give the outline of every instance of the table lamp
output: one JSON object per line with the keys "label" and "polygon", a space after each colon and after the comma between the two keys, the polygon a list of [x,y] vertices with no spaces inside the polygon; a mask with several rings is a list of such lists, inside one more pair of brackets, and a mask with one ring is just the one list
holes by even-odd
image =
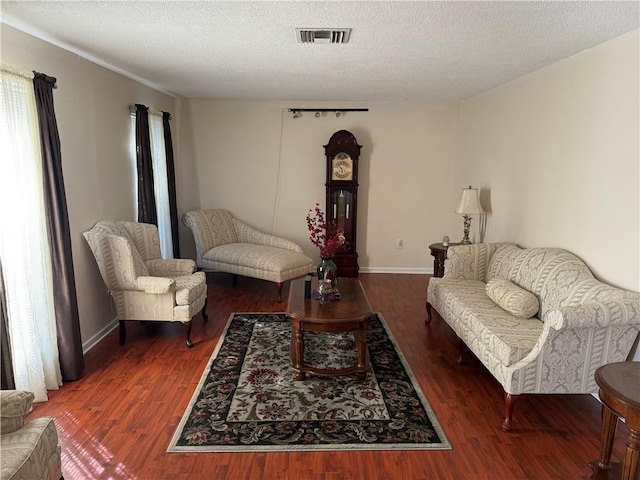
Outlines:
{"label": "table lamp", "polygon": [[470,215],[478,215],[484,213],[480,202],[479,195],[479,191],[469,186],[468,188],[462,190],[462,195],[459,202],[454,211],[455,213],[463,215],[464,221],[464,237],[460,243],[463,244],[470,244],[469,233],[471,223],[471,219]]}

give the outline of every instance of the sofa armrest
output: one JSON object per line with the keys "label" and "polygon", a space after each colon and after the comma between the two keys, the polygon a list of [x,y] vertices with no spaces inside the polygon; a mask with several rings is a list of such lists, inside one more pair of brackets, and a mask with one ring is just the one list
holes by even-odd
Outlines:
{"label": "sofa armrest", "polygon": [[35,396],[32,392],[15,390],[4,390],[0,392],[0,431],[4,434],[16,431],[24,425],[24,419],[26,415],[30,410]]}
{"label": "sofa armrest", "polygon": [[[515,371],[535,361],[538,356],[557,359],[557,345],[561,345],[562,355],[567,359],[572,358],[571,364],[588,362],[599,365],[624,360],[637,336],[640,329],[640,315],[638,302],[613,300],[609,302],[591,302],[575,306],[567,306],[552,310],[544,318],[544,328],[537,343],[527,355],[508,368]],[[583,343],[577,339],[588,336],[588,330],[602,330],[610,327],[622,327],[623,333],[619,333],[617,339],[606,348],[597,348],[597,354],[606,356],[598,359],[595,352],[591,352],[589,358],[583,358],[579,352],[586,352]]]}
{"label": "sofa armrest", "polygon": [[546,316],[544,321],[557,330],[568,328],[603,328],[611,326],[636,325],[640,328],[640,305],[638,302],[613,299],[606,302],[590,302],[575,306],[566,306],[550,311]]}
{"label": "sofa armrest", "polygon": [[240,221],[234,218],[233,220],[239,242],[244,243],[249,243],[268,246],[290,250],[298,253],[302,253],[301,247],[289,240],[259,231]]}
{"label": "sofa armrest", "polygon": [[141,276],[136,279],[136,284],[139,290],[152,294],[159,294],[173,292],[175,283],[174,279],[163,277]]}
{"label": "sofa armrest", "polygon": [[191,275],[195,271],[196,265],[195,261],[191,259],[153,259],[145,262],[151,276],[162,277],[170,277]]}
{"label": "sofa armrest", "polygon": [[481,244],[460,245],[450,246],[447,251],[447,260],[445,264],[445,279],[476,280],[486,282],[486,272],[491,257],[495,251],[507,243],[479,243]]}

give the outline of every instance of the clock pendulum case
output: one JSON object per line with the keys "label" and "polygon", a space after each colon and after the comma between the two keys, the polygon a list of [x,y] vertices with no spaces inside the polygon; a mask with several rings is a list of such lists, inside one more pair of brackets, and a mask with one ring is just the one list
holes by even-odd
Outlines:
{"label": "clock pendulum case", "polygon": [[338,276],[354,277],[358,276],[359,270],[356,248],[358,169],[360,150],[362,146],[358,144],[353,134],[345,130],[340,130],[332,135],[327,145],[324,145],[326,160],[326,209],[327,223],[335,222],[340,234],[344,235],[345,245],[333,258],[338,270]]}

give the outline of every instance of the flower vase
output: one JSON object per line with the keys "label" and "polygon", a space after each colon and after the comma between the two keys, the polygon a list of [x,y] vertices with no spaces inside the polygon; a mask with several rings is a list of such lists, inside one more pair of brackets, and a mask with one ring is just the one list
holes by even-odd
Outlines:
{"label": "flower vase", "polygon": [[337,267],[332,258],[321,258],[321,259],[317,266],[317,273],[318,281],[327,280],[331,281],[331,286],[334,292],[338,292],[337,271]]}

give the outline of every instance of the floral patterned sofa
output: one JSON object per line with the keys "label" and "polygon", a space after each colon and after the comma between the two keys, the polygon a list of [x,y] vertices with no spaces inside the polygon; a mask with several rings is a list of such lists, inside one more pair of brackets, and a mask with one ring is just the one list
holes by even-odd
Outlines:
{"label": "floral patterned sofa", "polygon": [[593,393],[598,391],[593,372],[601,365],[626,360],[640,329],[640,294],[614,287],[598,281],[580,259],[565,250],[552,248],[523,249],[511,243],[488,243],[449,247],[444,278],[430,278],[427,290],[427,324],[431,321],[432,306],[453,330],[459,339],[460,355],[458,362],[462,362],[463,341],[501,384],[505,393],[505,417],[502,427],[506,432],[511,429],[514,404],[520,394],[555,394]]}
{"label": "floral patterned sofa", "polygon": [[48,417],[35,418],[25,423],[25,417],[31,409],[34,396],[32,392],[13,390],[2,390],[0,394],[1,433],[0,460],[1,469],[0,478],[4,480],[56,480],[62,478],[61,463],[61,448],[58,443],[57,430],[53,419]]}
{"label": "floral patterned sofa", "polygon": [[283,282],[303,276],[312,271],[313,263],[311,259],[302,253],[302,249],[296,244],[286,239],[258,231],[237,219],[229,211],[222,209],[187,211],[182,218],[183,223],[191,229],[195,242],[198,267],[208,271],[218,271],[256,278],[277,283],[277,301],[281,301]]}

